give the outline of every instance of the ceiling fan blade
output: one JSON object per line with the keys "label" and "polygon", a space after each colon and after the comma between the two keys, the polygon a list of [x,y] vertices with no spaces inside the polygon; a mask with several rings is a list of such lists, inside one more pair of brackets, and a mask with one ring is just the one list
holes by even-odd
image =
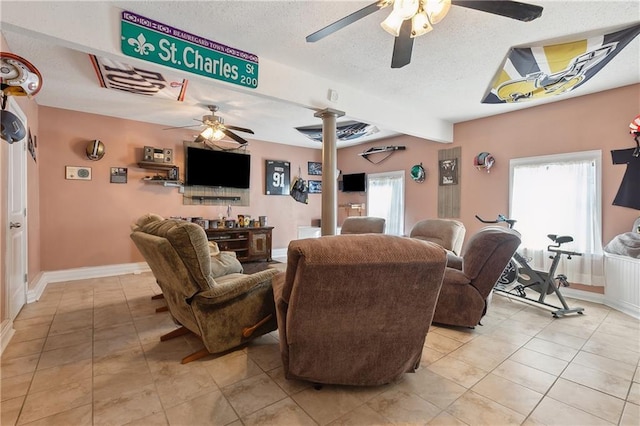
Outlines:
{"label": "ceiling fan blade", "polygon": [[239,136],[235,134],[226,128],[222,130],[224,134],[237,142],[242,145],[244,145],[248,143],[248,141]]}
{"label": "ceiling fan blade", "polygon": [[383,8],[378,0],[370,5],[363,8],[315,32],[306,37],[306,42],[315,42],[359,20]]}
{"label": "ceiling fan blade", "polygon": [[412,54],[412,49],[414,40],[411,36],[411,27],[412,25],[411,20],[405,20],[401,27],[399,36],[395,38],[394,45],[391,68],[400,68],[410,63]]}
{"label": "ceiling fan blade", "polygon": [[542,15],[543,7],[531,4],[508,0],[451,0],[453,5],[459,6],[499,15],[518,20],[528,22],[538,18]]}
{"label": "ceiling fan blade", "polygon": [[228,129],[239,131],[246,133],[254,134],[254,133],[251,129],[234,126],[228,125],[225,124],[224,126]]}
{"label": "ceiling fan blade", "polygon": [[200,133],[195,139],[194,142],[197,143],[205,142],[208,139],[204,138]]}

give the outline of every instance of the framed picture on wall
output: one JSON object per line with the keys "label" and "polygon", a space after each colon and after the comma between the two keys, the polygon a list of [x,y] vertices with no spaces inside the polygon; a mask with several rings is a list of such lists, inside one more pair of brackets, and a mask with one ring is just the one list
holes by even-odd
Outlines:
{"label": "framed picture on wall", "polygon": [[285,161],[265,160],[265,195],[289,195],[290,189],[290,163]]}
{"label": "framed picture on wall", "polygon": [[322,163],[320,162],[308,162],[308,175],[322,175]]}
{"label": "framed picture on wall", "polygon": [[315,193],[317,194],[322,193],[322,181],[314,180],[309,180],[308,185],[308,190],[310,194],[314,194]]}
{"label": "framed picture on wall", "polygon": [[458,184],[458,177],[457,158],[454,159],[442,160],[439,161],[439,185],[443,186],[446,185],[454,185]]}

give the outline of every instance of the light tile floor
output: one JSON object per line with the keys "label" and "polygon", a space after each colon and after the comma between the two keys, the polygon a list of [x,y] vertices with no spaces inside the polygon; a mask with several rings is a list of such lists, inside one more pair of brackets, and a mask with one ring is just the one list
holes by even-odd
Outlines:
{"label": "light tile floor", "polygon": [[427,337],[420,369],[395,383],[373,388],[326,386],[316,391],[309,383],[284,380],[276,332],[261,337],[248,346],[222,356],[212,356],[181,366],[181,358],[203,347],[193,335],[160,342],[158,337],[176,327],[167,313],[155,313],[155,308],[164,304],[149,297],[159,292],[151,273],[50,284],[39,302],[25,306],[15,322],[16,332],[1,358],[1,425],[266,425],[384,425],[397,424],[576,425],[607,424],[640,425],[640,321],[601,305],[572,301],[585,307],[585,315],[555,319],[545,310],[495,296],[483,324],[475,329],[432,327]]}

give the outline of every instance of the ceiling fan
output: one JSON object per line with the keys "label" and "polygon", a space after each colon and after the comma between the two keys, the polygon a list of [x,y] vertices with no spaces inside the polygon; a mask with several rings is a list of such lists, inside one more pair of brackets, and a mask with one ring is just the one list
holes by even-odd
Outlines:
{"label": "ceiling fan", "polygon": [[389,6],[393,6],[392,13],[380,24],[384,29],[395,37],[391,68],[400,68],[410,63],[414,38],[432,30],[432,26],[443,19],[452,5],[473,9],[514,19],[527,22],[536,19],[541,16],[543,7],[511,0],[379,0],[305,37],[307,42],[315,42],[371,14]]}
{"label": "ceiling fan", "polygon": [[[220,109],[215,105],[206,105],[211,113],[202,117],[202,120],[195,120],[200,122],[207,127],[198,135],[194,141],[198,143],[204,142],[217,141],[222,139],[226,136],[232,139],[241,145],[246,145],[248,141],[234,133],[233,130],[245,133],[254,134],[254,132],[250,129],[224,124],[224,119],[215,113]],[[184,126],[180,127],[172,127],[164,130],[179,128],[195,127],[193,126]]]}

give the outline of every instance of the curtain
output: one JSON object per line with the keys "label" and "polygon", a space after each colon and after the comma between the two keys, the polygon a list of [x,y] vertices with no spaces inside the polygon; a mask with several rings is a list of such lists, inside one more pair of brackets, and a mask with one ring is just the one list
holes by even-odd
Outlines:
{"label": "curtain", "polygon": [[367,191],[368,216],[379,217],[385,218],[385,233],[392,235],[404,235],[404,171],[379,174],[368,174],[368,180]]}
{"label": "curtain", "polygon": [[514,228],[521,233],[522,241],[520,252],[525,258],[531,259],[530,264],[536,269],[547,271],[551,264],[550,253],[546,248],[554,242],[546,236],[550,234],[573,236],[574,242],[563,244],[562,249],[580,252],[583,256],[574,256],[570,259],[563,255],[555,275],[564,273],[570,282],[591,285],[604,285],[604,274],[602,250],[599,171],[599,158],[592,155],[577,155],[573,157],[565,156],[549,156],[545,161],[538,158],[528,164],[524,158],[511,165],[511,203],[510,216],[517,221]]}

